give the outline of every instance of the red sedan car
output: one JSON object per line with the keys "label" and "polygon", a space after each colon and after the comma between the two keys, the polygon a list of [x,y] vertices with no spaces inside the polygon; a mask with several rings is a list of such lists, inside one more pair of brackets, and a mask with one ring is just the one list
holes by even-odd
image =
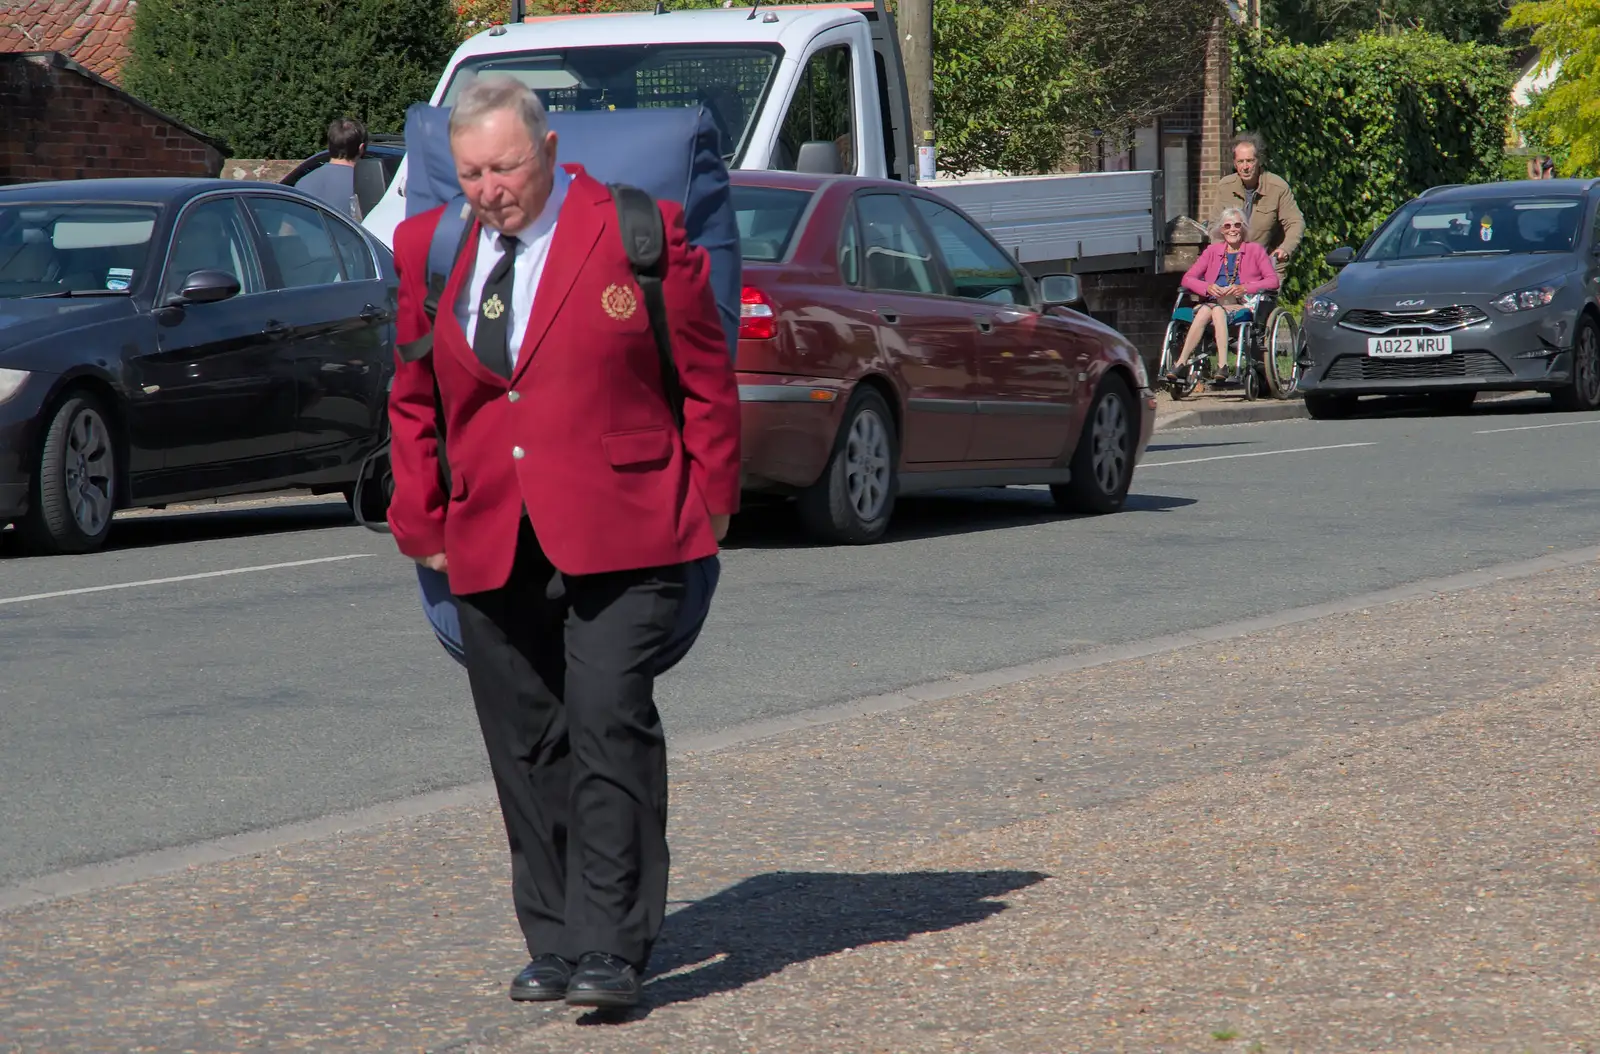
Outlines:
{"label": "red sedan car", "polygon": [[809,532],[826,541],[864,544],[884,534],[898,495],[957,487],[1047,484],[1062,509],[1106,514],[1122,508],[1133,472],[1153,433],[1155,401],[1138,351],[1119,333],[1066,306],[1079,298],[1075,277],[1032,278],[968,216],[937,195],[904,184],[846,177],[737,170],[731,175],[743,253],[742,314],[737,366],[742,404],[745,489],[793,495]]}

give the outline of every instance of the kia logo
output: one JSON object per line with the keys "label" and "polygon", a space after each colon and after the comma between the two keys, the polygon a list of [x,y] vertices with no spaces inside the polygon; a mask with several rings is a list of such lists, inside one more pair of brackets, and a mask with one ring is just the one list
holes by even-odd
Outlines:
{"label": "kia logo", "polygon": [[1422,299],[1415,299],[1411,300],[1407,300],[1396,302],[1396,307],[1409,307],[1422,306],[1426,301]]}

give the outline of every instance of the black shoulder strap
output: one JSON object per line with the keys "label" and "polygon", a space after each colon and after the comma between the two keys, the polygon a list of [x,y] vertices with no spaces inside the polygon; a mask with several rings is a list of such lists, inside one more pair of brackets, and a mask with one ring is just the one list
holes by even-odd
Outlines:
{"label": "black shoulder strap", "polygon": [[621,238],[644,299],[660,360],[663,388],[675,421],[681,431],[684,421],[684,397],[673,355],[662,282],[665,269],[665,227],[659,207],[649,194],[637,188],[621,184],[610,184],[609,188],[616,206]]}
{"label": "black shoulder strap", "polygon": [[[467,245],[475,224],[468,218],[464,224],[448,269],[441,273],[430,266],[423,308],[429,323],[429,332],[414,340],[398,346],[396,351],[403,363],[416,363],[431,353],[439,304],[452,273]],[[433,376],[436,439],[436,453],[442,490],[447,496],[451,490],[451,477],[446,451],[446,427],[444,410],[436,372]]]}
{"label": "black shoulder strap", "polygon": [[398,346],[397,351],[402,361],[406,363],[416,362],[431,352],[433,344],[433,327],[436,322],[438,306],[450,277],[466,246],[474,228],[473,222],[469,219],[463,226],[448,270],[442,273],[430,270],[427,282],[428,291],[424,299],[423,308],[430,325],[429,332],[414,340]]}

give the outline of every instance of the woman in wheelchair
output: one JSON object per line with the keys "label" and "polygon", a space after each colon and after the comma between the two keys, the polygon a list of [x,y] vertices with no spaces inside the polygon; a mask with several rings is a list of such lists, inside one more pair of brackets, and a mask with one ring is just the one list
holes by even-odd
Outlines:
{"label": "woman in wheelchair", "polygon": [[1216,376],[1223,376],[1227,362],[1228,328],[1253,317],[1245,298],[1279,287],[1279,278],[1270,256],[1259,244],[1245,240],[1246,222],[1243,212],[1235,207],[1223,211],[1212,233],[1214,239],[1182,279],[1182,287],[1199,299],[1179,357],[1167,379],[1175,381],[1187,377],[1190,357],[1201,343],[1208,325],[1213,327],[1218,354]]}

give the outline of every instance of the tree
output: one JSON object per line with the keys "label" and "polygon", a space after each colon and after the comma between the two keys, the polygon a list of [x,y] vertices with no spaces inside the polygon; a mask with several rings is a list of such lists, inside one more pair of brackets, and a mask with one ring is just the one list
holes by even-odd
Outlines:
{"label": "tree", "polygon": [[1511,0],[1262,0],[1262,23],[1291,42],[1312,45],[1356,37],[1365,32],[1423,29],[1457,42],[1503,43],[1501,26],[1511,6]]}
{"label": "tree", "polygon": [[1117,145],[1132,131],[1196,92],[1204,66],[1206,35],[1213,22],[1226,14],[1221,0],[935,0],[935,119],[942,166],[959,174],[977,168],[1026,173],[1050,171],[1065,158],[1085,158],[1096,139],[1103,136]]}
{"label": "tree", "polygon": [[1066,131],[1071,112],[1092,107],[1093,73],[1074,48],[1072,24],[1058,9],[1024,2],[972,2],[968,0],[934,0],[934,68],[935,124],[942,167],[960,174],[979,168],[1016,172],[1048,171],[1062,157],[1067,145]]}
{"label": "tree", "polygon": [[324,147],[327,122],[338,116],[356,116],[373,132],[400,131],[408,104],[429,97],[459,38],[454,0],[140,0],[123,81],[129,91],[191,125],[227,140],[235,156],[278,158],[305,157]]}
{"label": "tree", "polygon": [[1559,72],[1550,85],[1530,98],[1529,105],[1516,115],[1516,126],[1537,149],[1552,156],[1559,173],[1567,176],[1600,174],[1600,106],[1596,102],[1596,93],[1600,88],[1600,4],[1593,0],[1537,0],[1515,4],[1507,27],[1532,30],[1532,43],[1540,49],[1536,70],[1544,72],[1559,66]]}

